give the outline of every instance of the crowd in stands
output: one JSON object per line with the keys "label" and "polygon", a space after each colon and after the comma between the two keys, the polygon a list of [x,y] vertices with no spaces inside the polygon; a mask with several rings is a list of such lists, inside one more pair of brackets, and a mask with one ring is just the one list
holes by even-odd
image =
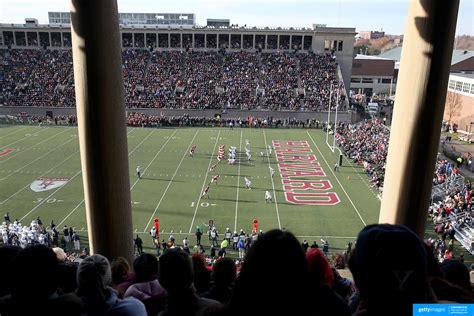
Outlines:
{"label": "crowd in stands", "polygon": [[436,163],[435,168],[435,172],[433,178],[433,186],[446,183],[453,179],[455,176],[459,174],[459,170],[455,167],[455,164],[445,159],[439,159]]}
{"label": "crowd in stands", "polygon": [[311,119],[304,120],[293,118],[286,118],[286,119],[270,117],[262,118],[254,118],[246,117],[242,118],[214,117],[196,117],[185,114],[178,116],[150,115],[138,112],[128,112],[127,119],[127,126],[144,127],[178,126],[223,127],[248,127],[250,126],[254,128],[264,127],[279,128],[324,128],[326,123]]}
{"label": "crowd in stands", "polygon": [[[462,183],[462,177],[457,177],[459,173],[459,162],[455,163],[440,158],[436,163],[433,178],[433,189],[436,193],[429,208],[429,216],[435,226],[435,231],[440,237],[435,239],[430,239],[430,243],[439,261],[450,259],[453,255],[456,231],[465,231],[466,241],[464,247],[468,246],[472,237],[473,217],[471,206],[474,202],[471,185],[469,181]],[[386,159],[388,151],[389,131],[379,119],[372,119],[353,125],[341,124],[338,128],[338,144],[345,154],[355,162],[364,166],[364,171],[368,173],[372,185],[383,189],[383,181]],[[457,185],[452,180],[461,179],[461,184]],[[449,235],[449,242],[445,241]]]}
{"label": "crowd in stands", "polygon": [[[331,109],[335,109],[338,89],[337,63],[331,54],[262,53],[244,52],[226,53],[222,50],[217,52],[169,51],[163,52],[133,49],[127,49],[122,52],[122,69],[126,108],[220,109],[262,109],[281,110],[322,111],[328,108],[330,94],[332,89]],[[75,107],[72,55],[70,50],[14,50],[0,50],[0,62],[3,66],[0,88],[2,98],[0,102],[8,106],[46,106]],[[346,110],[343,93],[339,99],[339,110]]]}
{"label": "crowd in stands", "polygon": [[100,255],[82,255],[72,262],[65,260],[64,252],[39,244],[23,247],[9,245],[0,247],[0,314],[5,315],[28,315],[43,311],[50,315],[161,315],[335,315],[382,315],[397,316],[412,315],[412,304],[444,302],[474,303],[468,268],[457,259],[448,259],[439,265],[430,248],[412,230],[400,225],[377,224],[367,226],[359,233],[354,249],[349,249],[347,259],[354,281],[343,278],[336,269],[338,265],[344,265],[345,258],[341,256],[335,265],[328,260],[323,249],[302,244],[288,231],[277,230],[261,233],[248,249],[240,269],[228,257],[220,257],[212,267],[207,266],[201,253],[191,255],[180,247],[168,248],[158,256],[147,253],[139,254],[132,263],[121,257],[108,259]]}
{"label": "crowd in stands", "polygon": [[370,119],[354,125],[343,125],[338,127],[337,134],[338,144],[348,158],[352,159],[354,162],[363,166],[365,172],[369,175],[371,184],[381,190],[383,187],[386,160],[388,152],[389,130],[379,119]]}

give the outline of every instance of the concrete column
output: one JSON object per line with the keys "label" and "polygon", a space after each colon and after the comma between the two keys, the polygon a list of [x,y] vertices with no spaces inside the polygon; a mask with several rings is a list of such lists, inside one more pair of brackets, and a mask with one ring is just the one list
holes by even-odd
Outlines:
{"label": "concrete column", "polygon": [[192,33],[192,48],[195,49],[195,33]]}
{"label": "concrete column", "polygon": [[256,49],[256,35],[255,34],[251,35],[253,36],[253,47],[251,48]]}
{"label": "concrete column", "polygon": [[243,40],[244,36],[242,32],[241,37],[240,48],[243,49]]}
{"label": "concrete column", "polygon": [[216,37],[216,41],[217,49],[221,48],[219,46],[219,33],[217,33]]}
{"label": "concrete column", "polygon": [[53,46],[52,43],[51,32],[48,32],[49,40],[49,45],[47,46],[52,47]]}
{"label": "concrete column", "polygon": [[265,50],[268,49],[267,46],[268,35],[266,33],[265,38],[265,43],[264,48]]}
{"label": "concrete column", "polygon": [[280,48],[280,39],[281,35],[277,35],[277,49],[279,52]]}
{"label": "concrete column", "polygon": [[183,34],[182,33],[178,34],[180,35],[180,47],[182,50],[183,46]]}
{"label": "concrete column", "polygon": [[71,0],[71,28],[75,87],[83,183],[89,242],[91,253],[99,253],[111,259],[121,255],[133,263],[133,241],[127,141],[124,102],[123,80],[121,70],[122,64],[121,55],[117,0],[88,1],[84,0]]}
{"label": "concrete column", "polygon": [[434,1],[414,0],[410,2],[406,24],[400,71],[393,117],[383,196],[379,221],[381,223],[395,223],[407,225],[420,236],[424,235],[426,217],[430,199],[434,166],[438,147],[449,74],[459,4],[459,0],[447,1]]}

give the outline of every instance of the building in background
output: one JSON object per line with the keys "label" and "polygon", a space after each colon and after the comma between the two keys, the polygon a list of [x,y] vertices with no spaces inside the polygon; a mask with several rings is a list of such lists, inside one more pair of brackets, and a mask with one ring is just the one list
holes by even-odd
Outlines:
{"label": "building in background", "polygon": [[385,37],[385,32],[381,31],[363,31],[359,32],[359,37],[365,39],[369,40],[383,38],[381,37]]}
{"label": "building in background", "polygon": [[352,71],[350,89],[352,95],[358,94],[362,94],[367,97],[371,97],[374,95],[385,95],[389,96],[395,93],[396,83],[398,71],[395,61],[391,59],[381,58],[377,56],[357,55],[354,59],[352,67]]}
{"label": "building in background", "polygon": [[[452,125],[457,123],[459,131],[470,134],[474,132],[474,73],[469,74],[451,73],[449,79],[448,88],[443,119],[446,122]],[[472,139],[474,137],[468,137]]]}
{"label": "building in background", "polygon": [[[122,25],[162,25],[169,26],[195,26],[195,14],[189,13],[119,13],[119,23]],[[70,12],[48,12],[49,24],[51,25],[70,24]]]}
{"label": "building in background", "polygon": [[207,19],[207,26],[212,27],[229,27],[230,25],[230,20],[228,19]]}

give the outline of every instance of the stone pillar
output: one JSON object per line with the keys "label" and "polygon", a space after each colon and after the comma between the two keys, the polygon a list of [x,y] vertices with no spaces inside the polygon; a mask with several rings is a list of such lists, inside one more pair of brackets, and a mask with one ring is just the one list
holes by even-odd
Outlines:
{"label": "stone pillar", "polygon": [[122,256],[133,262],[133,241],[127,141],[124,102],[123,80],[121,70],[122,65],[117,0],[88,1],[84,0],[71,0],[71,29],[75,86],[83,183],[90,250],[92,254],[99,253],[111,259]]}
{"label": "stone pillar", "polygon": [[433,1],[416,0],[410,1],[403,46],[396,98],[394,109],[383,196],[379,221],[381,223],[395,223],[407,225],[421,237],[424,235],[426,218],[430,199],[435,160],[437,153],[449,74],[459,4],[459,0],[447,1]]}

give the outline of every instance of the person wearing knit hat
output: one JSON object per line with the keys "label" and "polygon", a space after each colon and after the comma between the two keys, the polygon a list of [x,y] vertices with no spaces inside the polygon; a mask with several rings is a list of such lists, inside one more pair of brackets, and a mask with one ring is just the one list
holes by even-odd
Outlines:
{"label": "person wearing knit hat", "polygon": [[326,258],[326,257],[319,248],[312,248],[306,254],[309,275],[311,296],[318,299],[318,307],[315,311],[314,315],[330,315],[337,316],[341,315],[348,316],[351,314],[348,306],[344,299],[335,292],[333,288],[335,282],[334,278],[334,274],[329,263]]}
{"label": "person wearing knit hat", "polygon": [[399,316],[412,315],[413,303],[429,303],[434,301],[427,277],[427,257],[425,248],[421,239],[411,230],[403,225],[374,224],[366,226],[359,234],[353,254],[350,259],[349,266],[360,295],[361,303],[359,307],[364,306],[354,315],[395,315]]}
{"label": "person wearing knit hat", "polygon": [[120,316],[130,315],[147,316],[145,306],[135,298],[119,299],[115,291],[110,287],[112,280],[110,265],[109,261],[104,256],[98,255],[93,255],[84,259],[80,264],[77,272],[78,296],[82,298],[87,315],[122,315]]}

